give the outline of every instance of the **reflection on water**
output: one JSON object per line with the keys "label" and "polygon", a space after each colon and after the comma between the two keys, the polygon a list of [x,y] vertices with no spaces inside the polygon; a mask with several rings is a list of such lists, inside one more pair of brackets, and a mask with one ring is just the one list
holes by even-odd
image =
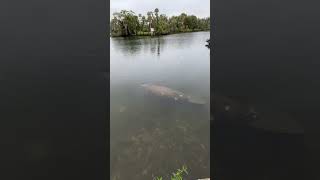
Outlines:
{"label": "reflection on water", "polygon": [[[194,42],[196,40],[191,37],[197,36],[191,33],[186,33],[188,37],[181,37],[186,35],[171,35],[171,37],[165,37],[167,38],[159,37],[147,37],[149,36],[143,37],[123,37],[113,38],[111,41],[112,46],[112,50],[122,53],[124,55],[130,56],[139,54],[144,53],[151,53],[159,55],[167,48],[167,43],[173,43],[174,48],[190,48]],[[202,45],[205,42],[197,42]],[[182,36],[178,38],[174,36]],[[169,48],[171,47],[173,46],[169,46]]]}
{"label": "reflection on water", "polygon": [[[111,155],[111,180],[143,180],[152,180],[154,176],[163,176],[167,178],[175,170],[185,164],[189,170],[188,178],[193,179],[210,176],[210,137],[209,115],[210,103],[210,52],[205,46],[206,41],[209,37],[209,32],[199,32],[170,35],[159,37],[111,38],[110,44],[111,50],[110,72],[111,94],[110,108],[111,116]],[[143,83],[150,83],[165,86],[196,98],[204,99],[206,103],[202,105],[178,101],[173,98],[164,98],[160,95],[147,93],[141,85]]]}

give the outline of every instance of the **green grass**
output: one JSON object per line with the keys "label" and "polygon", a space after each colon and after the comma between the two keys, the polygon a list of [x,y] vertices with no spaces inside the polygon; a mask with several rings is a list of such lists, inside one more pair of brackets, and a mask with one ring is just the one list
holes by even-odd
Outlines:
{"label": "green grass", "polygon": [[137,36],[151,36],[151,32],[145,32],[139,31],[137,34]]}
{"label": "green grass", "polygon": [[[188,173],[187,168],[184,164],[182,167],[182,168],[177,170],[176,172],[172,173],[172,175],[170,179],[171,180],[183,180],[184,173],[186,176]],[[164,180],[163,177],[159,176],[161,177],[157,177],[153,180]]]}

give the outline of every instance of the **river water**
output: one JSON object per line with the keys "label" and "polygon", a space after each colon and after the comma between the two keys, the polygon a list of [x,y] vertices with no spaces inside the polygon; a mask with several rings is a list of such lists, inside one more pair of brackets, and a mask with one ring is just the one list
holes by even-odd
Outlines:
{"label": "river water", "polygon": [[[110,160],[111,180],[151,180],[156,176],[162,176],[166,179],[176,170],[186,164],[189,173],[187,179],[210,177],[210,75],[210,51],[206,46],[206,40],[210,38],[210,32],[196,32],[154,37],[116,38],[110,38],[110,130]],[[205,100],[206,104],[202,105],[172,101],[147,94],[141,86],[145,82],[165,86],[185,93],[193,97]]]}

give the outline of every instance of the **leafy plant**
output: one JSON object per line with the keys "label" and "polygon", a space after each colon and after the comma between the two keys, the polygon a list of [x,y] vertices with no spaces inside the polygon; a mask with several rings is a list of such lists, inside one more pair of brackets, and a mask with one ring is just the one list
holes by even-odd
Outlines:
{"label": "leafy plant", "polygon": [[[187,167],[184,165],[183,164],[182,168],[177,170],[176,172],[172,173],[172,175],[170,179],[171,180],[183,180],[184,173],[185,174],[187,175],[188,174]],[[156,177],[155,180],[163,180],[163,178],[161,177]]]}

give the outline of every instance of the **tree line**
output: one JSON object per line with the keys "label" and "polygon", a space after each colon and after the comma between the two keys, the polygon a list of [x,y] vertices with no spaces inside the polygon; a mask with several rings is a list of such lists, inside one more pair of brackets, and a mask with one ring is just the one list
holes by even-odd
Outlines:
{"label": "tree line", "polygon": [[111,36],[125,36],[148,35],[163,35],[177,33],[186,32],[203,31],[210,30],[210,17],[206,18],[199,18],[194,15],[188,15],[185,13],[183,13],[178,16],[167,17],[165,14],[160,14],[158,7],[154,11],[150,11],[145,15],[139,14],[137,15],[132,11],[123,10],[119,12],[115,12],[112,19],[110,24],[110,28]]}

